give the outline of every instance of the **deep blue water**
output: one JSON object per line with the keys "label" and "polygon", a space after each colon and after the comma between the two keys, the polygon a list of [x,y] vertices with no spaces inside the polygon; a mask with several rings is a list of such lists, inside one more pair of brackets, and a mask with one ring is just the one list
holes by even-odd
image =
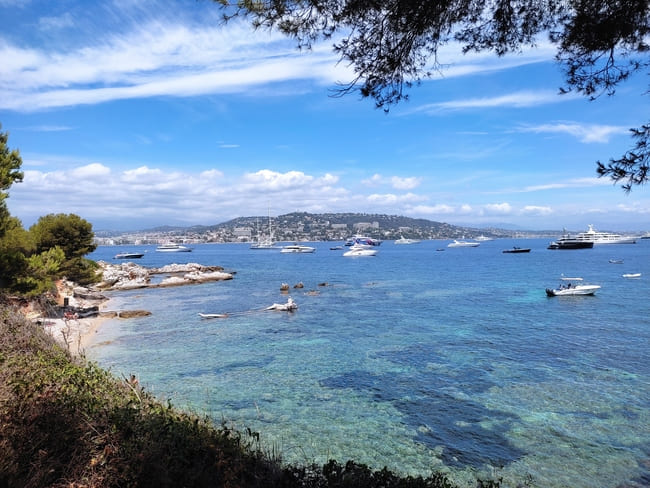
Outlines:
{"label": "deep blue water", "polygon": [[[607,245],[576,251],[547,250],[548,239],[489,241],[476,248],[446,248],[447,241],[425,241],[411,246],[383,242],[375,258],[344,258],[327,243],[317,243],[314,254],[281,254],[276,251],[250,250],[247,245],[196,245],[192,253],[156,253],[153,246],[101,247],[89,257],[109,261],[118,251],[149,250],[137,264],[154,267],[175,261],[219,265],[236,272],[234,280],[193,286],[112,293],[111,309],[149,309],[151,317],[104,323],[86,355],[119,375],[135,374],[149,391],[175,404],[259,433],[264,447],[280,453],[285,461],[303,463],[353,459],[379,469],[385,466],[405,474],[424,474],[443,469],[459,484],[478,476],[502,477],[508,487],[532,477],[534,487],[584,487],[650,486],[650,239],[631,245]],[[557,285],[561,275],[582,277],[603,287],[592,297],[546,297],[544,288]],[[271,303],[287,301],[279,288],[284,281],[292,286],[302,281],[304,288],[289,290],[299,309],[294,313],[260,311]],[[229,313],[228,319],[201,320],[199,312]],[[529,254],[502,254],[514,245],[533,248]],[[641,279],[624,279],[622,273],[642,273]],[[608,263],[612,258],[624,260],[623,264]]]}

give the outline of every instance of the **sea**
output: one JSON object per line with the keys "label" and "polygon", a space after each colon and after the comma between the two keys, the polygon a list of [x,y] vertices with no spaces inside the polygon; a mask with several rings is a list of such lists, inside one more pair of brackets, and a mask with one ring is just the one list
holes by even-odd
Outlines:
{"label": "sea", "polygon": [[[424,475],[442,471],[460,486],[474,486],[474,479],[502,479],[502,486],[601,488],[650,486],[650,239],[639,239],[636,244],[600,245],[588,250],[547,250],[548,239],[497,239],[473,248],[447,248],[449,241],[432,240],[406,246],[384,241],[375,257],[343,258],[342,242],[309,242],[317,250],[310,254],[282,254],[276,250],[251,250],[248,244],[198,244],[188,253],[159,253],[154,246],[101,246],[88,257],[114,263],[117,252],[146,251],[144,257],[133,262],[148,267],[190,262],[221,266],[235,275],[232,280],[176,287],[109,292],[111,310],[147,309],[151,316],[104,322],[86,350],[86,357],[120,377],[134,374],[148,391],[180,408],[209,417],[244,432],[258,432],[260,448],[286,462],[304,465],[351,459],[377,470],[385,467],[403,475]],[[602,285],[594,296],[547,297],[544,289],[558,286],[561,277],[582,277],[585,283]],[[294,313],[265,310],[268,305],[286,302],[289,295],[299,306]],[[510,254],[501,252],[514,246],[530,248],[530,253]],[[228,314],[227,318],[203,319],[198,313]],[[626,273],[641,273],[640,278],[624,278]],[[288,295],[281,292],[282,283],[290,285]]]}

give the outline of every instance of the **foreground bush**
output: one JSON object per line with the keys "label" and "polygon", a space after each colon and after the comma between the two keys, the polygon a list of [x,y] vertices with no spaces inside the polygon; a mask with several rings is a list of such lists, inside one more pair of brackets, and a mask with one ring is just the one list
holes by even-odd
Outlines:
{"label": "foreground bush", "polygon": [[331,461],[323,467],[287,467],[263,454],[257,446],[255,432],[246,436],[223,426],[217,427],[208,419],[181,412],[155,399],[138,385],[134,378],[122,381],[116,379],[93,363],[73,357],[37,326],[30,323],[7,307],[0,307],[0,488],[31,487],[342,487],[455,488],[444,475],[437,474],[427,478],[401,478],[387,470],[375,471],[351,461],[344,465]]}

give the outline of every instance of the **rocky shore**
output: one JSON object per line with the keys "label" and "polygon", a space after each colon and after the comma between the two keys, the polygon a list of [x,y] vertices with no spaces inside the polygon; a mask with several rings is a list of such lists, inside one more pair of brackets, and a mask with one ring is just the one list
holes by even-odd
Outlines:
{"label": "rocky shore", "polygon": [[81,287],[67,281],[60,281],[57,285],[56,306],[49,306],[44,310],[26,310],[25,315],[42,325],[47,332],[67,346],[73,354],[82,354],[96,331],[104,320],[117,318],[124,319],[150,315],[148,310],[110,310],[110,299],[103,292],[111,291],[179,286],[233,279],[235,273],[229,273],[217,266],[205,266],[195,263],[169,265],[159,268],[148,268],[129,262],[114,264],[99,261],[101,281],[91,287]]}
{"label": "rocky shore", "polygon": [[172,264],[159,268],[146,268],[132,262],[128,262],[117,264],[110,264],[100,260],[98,263],[102,270],[102,281],[94,287],[99,290],[117,290],[177,286],[233,279],[233,273],[225,272],[223,268],[218,266],[205,266],[197,263],[177,264]]}

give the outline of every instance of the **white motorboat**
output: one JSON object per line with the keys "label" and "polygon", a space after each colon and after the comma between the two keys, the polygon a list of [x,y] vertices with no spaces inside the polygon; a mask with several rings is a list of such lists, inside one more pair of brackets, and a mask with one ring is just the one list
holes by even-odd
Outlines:
{"label": "white motorboat", "polygon": [[375,256],[378,252],[378,250],[367,247],[362,245],[358,245],[354,244],[356,245],[351,246],[349,250],[342,254],[345,257],[368,257]]}
{"label": "white motorboat", "polygon": [[625,273],[627,274],[623,274],[622,277],[627,278],[639,278],[641,277],[641,273]]}
{"label": "white motorboat", "polygon": [[295,244],[283,246],[280,252],[283,253],[312,253],[316,250],[314,247],[302,245]]}
{"label": "white motorboat", "polygon": [[182,245],[178,244],[164,244],[162,245],[161,245],[156,248],[156,252],[190,252],[193,250],[192,249]]}
{"label": "white motorboat", "polygon": [[479,235],[481,236],[476,237],[476,241],[484,242],[485,241],[490,241],[494,240],[494,238],[483,235]]}
{"label": "white motorboat", "polygon": [[579,296],[594,295],[597,290],[602,287],[599,285],[580,284],[583,282],[583,278],[574,277],[570,278],[564,277],[560,279],[562,282],[558,288],[552,289],[547,288],[546,291],[547,296],[551,297],[558,296]]}
{"label": "white motorboat", "polygon": [[595,245],[606,244],[632,244],[636,243],[636,237],[632,236],[625,236],[618,234],[606,232],[602,232],[594,230],[593,225],[590,224],[587,231],[579,233],[574,236],[574,239],[578,241],[592,241]]}
{"label": "white motorboat", "polygon": [[450,242],[447,247],[477,247],[481,244],[479,242],[471,241],[458,240],[454,240],[451,244]]}
{"label": "white motorboat", "polygon": [[394,243],[397,244],[401,245],[410,244],[415,244],[420,242],[420,240],[416,239],[405,238],[401,235],[400,238],[395,240]]}

